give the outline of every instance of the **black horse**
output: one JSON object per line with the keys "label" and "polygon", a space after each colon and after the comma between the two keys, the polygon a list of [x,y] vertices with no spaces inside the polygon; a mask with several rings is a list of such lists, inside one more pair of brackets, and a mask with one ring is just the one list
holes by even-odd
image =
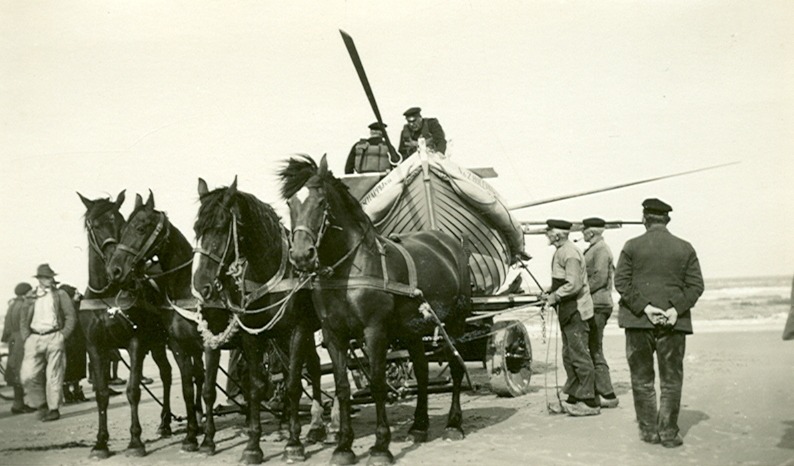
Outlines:
{"label": "black horse", "polygon": [[[157,293],[147,293],[147,302],[157,310],[155,319],[166,329],[168,344],[180,369],[183,397],[186,405],[187,431],[181,447],[185,451],[195,451],[199,449],[197,438],[202,410],[201,396],[207,397],[208,390],[215,391],[214,385],[204,384],[204,370],[202,360],[204,349],[201,336],[192,317],[196,313],[182,309],[193,303],[190,286],[191,276],[192,247],[179,230],[170,223],[165,213],[154,209],[154,196],[150,193],[145,205],[140,195],[136,195],[135,207],[121,231],[120,240],[106,267],[109,280],[127,289],[147,288],[146,283],[153,283]],[[131,377],[137,382],[141,376],[141,365],[132,365]]]}
{"label": "black horse", "polygon": [[[470,311],[470,284],[465,251],[461,243],[450,235],[437,231],[430,231],[407,234],[395,242],[380,236],[358,202],[348,191],[347,187],[328,170],[325,155],[318,167],[310,157],[292,158],[279,173],[283,183],[281,191],[290,208],[292,224],[292,245],[289,257],[299,269],[316,275],[313,285],[314,298],[333,365],[341,418],[339,442],[332,458],[333,464],[352,464],[356,459],[352,449],[353,433],[350,421],[350,389],[347,374],[347,353],[351,339],[364,337],[371,373],[371,388],[377,411],[376,443],[370,450],[369,464],[389,464],[394,460],[389,450],[391,433],[385,410],[387,349],[392,341],[397,340],[407,349],[413,362],[418,388],[418,398],[410,438],[416,442],[426,441],[429,426],[428,409],[428,366],[422,336],[432,332],[442,320],[448,336],[455,339],[465,331],[465,319]],[[450,344],[447,349],[453,384],[452,401],[444,437],[454,440],[463,438],[460,398],[461,384],[466,369],[461,358],[455,356]]]}
{"label": "black horse", "polygon": [[[107,415],[109,393],[108,384],[110,349],[115,348],[126,348],[130,355],[132,367],[140,367],[147,352],[151,352],[158,366],[163,386],[163,400],[158,435],[171,436],[170,390],[172,374],[165,348],[166,332],[159,320],[151,318],[151,310],[137,294],[120,293],[119,287],[109,284],[105,270],[106,262],[115,249],[124,221],[119,209],[125,199],[125,192],[121,191],[114,202],[109,199],[90,200],[77,193],[86,208],[84,223],[88,236],[89,283],[78,313],[78,318],[86,340],[86,349],[92,362],[94,387],[98,411],[99,429],[96,442],[89,456],[103,459],[109,457]],[[127,449],[129,455],[140,456],[145,455],[145,447],[141,439],[141,428],[138,416],[138,407],[140,400],[140,373],[135,377],[130,377],[126,392],[131,407],[131,439]]]}
{"label": "black horse", "polygon": [[[301,394],[301,373],[303,361],[307,362],[312,389],[312,425],[307,437],[310,442],[322,441],[326,433],[321,416],[323,411],[320,386],[320,364],[314,344],[313,333],[320,327],[308,291],[303,289],[288,260],[288,232],[271,206],[244,192],[238,191],[236,178],[230,186],[209,191],[204,180],[199,178],[200,207],[194,227],[199,244],[194,258],[193,285],[200,295],[205,306],[223,310],[244,331],[240,332],[243,349],[249,368],[260,368],[264,349],[275,338],[277,347],[289,349],[289,367],[287,373],[288,412],[290,429],[290,437],[285,448],[285,456],[288,461],[305,459],[304,448],[300,441],[300,424],[298,418],[298,404]],[[260,415],[260,403],[266,382],[261,370],[251,370],[248,399],[249,440],[241,460],[249,464],[262,462]],[[207,435],[215,430],[208,418]],[[208,374],[212,373],[214,362],[208,363]]]}

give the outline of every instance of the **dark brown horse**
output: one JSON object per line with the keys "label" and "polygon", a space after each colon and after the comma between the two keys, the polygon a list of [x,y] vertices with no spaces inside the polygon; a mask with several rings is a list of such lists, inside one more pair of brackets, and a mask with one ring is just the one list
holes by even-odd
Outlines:
{"label": "dark brown horse", "polygon": [[[106,262],[114,252],[124,221],[119,209],[125,198],[123,190],[114,202],[109,199],[90,200],[77,193],[86,208],[84,224],[88,235],[89,284],[78,313],[78,318],[86,340],[86,348],[91,361],[98,413],[99,428],[96,442],[89,456],[103,459],[109,457],[108,442],[107,411],[109,394],[108,383],[110,350],[114,348],[126,348],[130,355],[132,367],[140,367],[147,352],[151,352],[158,366],[163,384],[163,400],[158,435],[171,436],[170,388],[172,373],[165,349],[166,330],[159,320],[151,318],[151,311],[139,294],[119,294],[119,287],[109,284],[105,270]],[[145,454],[145,447],[141,439],[141,428],[138,416],[138,405],[140,401],[139,373],[137,378],[130,377],[126,392],[131,407],[131,439],[127,449],[129,455],[140,456]]]}
{"label": "dark brown horse", "polygon": [[[167,341],[180,369],[183,397],[186,405],[187,431],[181,447],[185,451],[195,451],[199,449],[197,438],[202,407],[200,396],[210,390],[214,393],[215,387],[205,385],[202,358],[204,350],[196,323],[189,318],[195,313],[181,309],[193,302],[190,283],[191,275],[192,247],[179,230],[171,224],[164,212],[155,210],[154,196],[150,193],[145,205],[140,195],[136,195],[136,204],[121,232],[120,240],[106,267],[110,281],[129,289],[141,289],[148,283],[154,283],[157,292],[147,294],[147,303],[157,311],[155,319],[167,330]],[[134,364],[131,369],[131,379],[140,380],[142,367]]]}
{"label": "dark brown horse", "polygon": [[[403,236],[398,243],[380,236],[356,199],[348,192],[347,187],[328,170],[325,155],[318,168],[312,159],[305,157],[291,159],[281,171],[282,194],[290,206],[293,237],[290,258],[299,269],[316,275],[313,285],[313,296],[333,365],[341,418],[339,442],[332,458],[333,464],[350,464],[356,460],[352,449],[353,433],[350,420],[350,389],[347,374],[347,356],[350,340],[363,338],[368,353],[372,392],[377,412],[376,443],[370,450],[369,464],[389,464],[394,460],[389,450],[391,435],[385,409],[386,387],[386,357],[390,343],[397,339],[407,349],[413,362],[418,388],[417,406],[409,436],[415,442],[426,441],[429,426],[428,409],[428,364],[422,337],[434,330],[439,319],[443,322],[450,337],[455,338],[463,334],[470,307],[470,288],[466,254],[460,242],[451,236],[437,231],[418,232]],[[453,396],[444,437],[460,440],[463,436],[460,402],[461,382],[466,368],[450,348],[447,352],[453,383]]]}
{"label": "dark brown horse", "polygon": [[[300,424],[298,418],[298,404],[301,394],[301,372],[304,359],[307,363],[313,392],[312,423],[308,436],[310,443],[320,441],[326,436],[321,417],[323,411],[320,386],[320,366],[312,335],[319,327],[308,290],[301,289],[301,283],[288,260],[288,232],[271,206],[244,192],[238,191],[236,178],[230,186],[209,191],[204,180],[199,178],[200,209],[194,227],[199,244],[194,258],[193,285],[200,295],[204,306],[222,309],[239,326],[243,349],[249,368],[261,368],[263,353],[269,342],[275,339],[278,347],[289,348],[289,367],[287,373],[287,392],[290,400],[288,412],[290,429],[290,437],[285,448],[285,456],[288,461],[305,460],[304,448],[300,441]],[[261,435],[260,416],[260,403],[266,382],[261,370],[251,370],[248,399],[249,441],[240,460],[251,465],[261,463],[263,454],[259,444]],[[207,435],[215,430],[208,418]],[[214,363],[208,363],[209,370]]]}

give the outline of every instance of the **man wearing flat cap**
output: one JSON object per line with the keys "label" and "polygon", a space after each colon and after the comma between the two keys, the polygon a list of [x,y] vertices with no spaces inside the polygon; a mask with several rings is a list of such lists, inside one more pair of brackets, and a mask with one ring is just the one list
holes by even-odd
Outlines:
{"label": "man wearing flat cap", "polygon": [[[33,297],[24,311],[21,323],[21,333],[24,340],[24,355],[20,374],[29,406],[38,407],[41,412],[41,420],[45,422],[58,420],[60,416],[59,410],[62,397],[62,387],[65,370],[65,341],[75,328],[76,316],[72,301],[65,291],[56,288],[55,273],[48,264],[40,264],[35,275],[40,285],[34,290]],[[47,386],[40,385],[43,377]]]}
{"label": "man wearing flat cap", "polygon": [[563,344],[562,355],[567,378],[563,391],[569,396],[562,404],[563,409],[572,416],[582,416],[600,414],[600,402],[596,399],[595,386],[595,371],[589,345],[590,321],[593,316],[593,304],[588,284],[584,255],[568,238],[572,224],[563,220],[548,220],[546,235],[549,241],[556,249],[552,259],[551,270],[552,284],[550,292],[546,296],[547,303],[557,308]]}
{"label": "man wearing flat cap", "polygon": [[589,287],[594,307],[594,315],[590,322],[590,337],[589,344],[595,370],[595,381],[596,393],[602,408],[613,408],[618,406],[619,401],[614,392],[609,371],[609,367],[603,352],[603,334],[606,323],[611,315],[614,307],[612,292],[614,277],[614,264],[613,255],[609,247],[604,240],[603,235],[606,223],[602,218],[592,217],[582,220],[583,229],[582,233],[585,241],[589,242],[589,246],[584,252]]}
{"label": "man wearing flat cap", "polygon": [[370,134],[369,138],[362,138],[351,148],[346,162],[345,169],[345,174],[378,172],[382,173],[390,171],[399,161],[390,161],[390,155],[388,146],[384,137],[386,124],[382,125],[376,121],[369,125]]}
{"label": "man wearing flat cap", "polygon": [[447,144],[444,131],[440,124],[436,118],[423,118],[421,115],[421,108],[417,107],[412,107],[404,112],[406,122],[401,133],[399,148],[399,152],[405,159],[418,150],[418,142],[419,138],[424,138],[427,148],[436,152],[445,153]]}
{"label": "man wearing flat cap", "polygon": [[7,384],[13,387],[14,397],[11,409],[11,414],[22,414],[36,411],[36,409],[26,405],[24,401],[24,389],[20,377],[20,370],[24,353],[24,340],[20,332],[22,315],[26,306],[27,296],[32,289],[30,283],[20,282],[14,289],[15,297],[8,302],[9,306],[5,316],[1,342],[8,344],[8,355],[5,367],[5,379]]}
{"label": "man wearing flat cap", "polygon": [[[658,199],[653,198],[643,201],[643,222],[647,230],[643,235],[629,240],[621,251],[615,277],[615,286],[621,297],[618,318],[619,326],[625,329],[627,356],[630,372],[635,411],[642,441],[671,448],[684,444],[678,428],[686,334],[692,334],[691,309],[704,291],[704,284],[697,255],[691,244],[671,234],[667,228],[672,207]],[[655,388],[654,353],[658,364],[661,392],[658,405]]]}

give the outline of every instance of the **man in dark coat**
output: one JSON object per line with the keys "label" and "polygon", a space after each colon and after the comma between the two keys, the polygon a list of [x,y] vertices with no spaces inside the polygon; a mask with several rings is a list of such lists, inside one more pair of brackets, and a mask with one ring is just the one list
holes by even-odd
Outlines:
{"label": "man in dark coat", "polygon": [[[389,149],[384,137],[386,124],[381,125],[377,121],[369,125],[370,134],[369,138],[359,140],[351,149],[348,156],[345,167],[345,173],[350,174],[354,173],[387,172],[391,170],[393,166],[390,156]],[[399,161],[394,161],[395,166]]]}
{"label": "man in dark coat", "polygon": [[[643,202],[643,221],[647,231],[642,235],[627,242],[620,255],[615,278],[615,286],[621,296],[618,320],[620,327],[625,329],[627,354],[636,416],[639,424],[641,440],[650,443],[660,443],[666,447],[677,447],[684,444],[677,424],[680,407],[686,334],[692,334],[691,309],[704,291],[704,284],[696,252],[691,244],[672,235],[666,227],[672,207],[657,199],[648,199]],[[658,361],[661,392],[658,409],[655,389],[654,352]]]}
{"label": "man in dark coat", "polygon": [[11,409],[12,414],[35,412],[37,410],[24,404],[24,389],[20,377],[20,372],[24,351],[24,340],[21,333],[21,321],[26,303],[26,295],[33,289],[29,283],[23,282],[14,287],[15,297],[9,301],[9,306],[5,317],[2,338],[2,342],[8,345],[9,351],[5,371],[5,380],[14,390],[14,399]]}
{"label": "man in dark coat", "polygon": [[405,159],[418,150],[418,138],[424,138],[427,148],[436,152],[445,153],[447,145],[444,131],[437,119],[433,118],[423,118],[421,115],[421,108],[417,107],[412,107],[405,111],[406,123],[403,128],[400,139],[399,152]]}

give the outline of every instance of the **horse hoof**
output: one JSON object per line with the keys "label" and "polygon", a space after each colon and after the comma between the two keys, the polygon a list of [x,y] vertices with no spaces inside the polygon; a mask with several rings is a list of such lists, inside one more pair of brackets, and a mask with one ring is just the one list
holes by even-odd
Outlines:
{"label": "horse hoof", "polygon": [[306,460],[305,451],[302,445],[298,445],[296,446],[289,446],[285,447],[284,454],[284,460],[289,464],[296,462],[302,462]]}
{"label": "horse hoof", "polygon": [[125,450],[125,455],[128,457],[143,457],[147,454],[146,453],[145,447],[142,446],[138,447],[128,447],[126,451]]}
{"label": "horse hoof", "polygon": [[203,442],[199,448],[199,452],[206,455],[210,456],[215,454],[216,448],[215,444],[213,443],[207,442]]}
{"label": "horse hoof", "polygon": [[335,451],[332,456],[329,464],[333,466],[351,465],[356,463],[356,457],[353,452],[348,450],[349,451]]}
{"label": "horse hoof", "polygon": [[101,449],[93,448],[89,454],[89,458],[94,459],[103,460],[109,458],[110,454],[109,455],[109,451],[107,448]]}
{"label": "horse hoof", "polygon": [[163,438],[170,438],[172,435],[172,431],[170,427],[162,427],[157,430],[158,437]]}
{"label": "horse hoof", "polygon": [[182,452],[195,452],[198,450],[198,446],[197,442],[183,442],[181,448]]}
{"label": "horse hoof", "polygon": [[323,442],[324,445],[334,445],[338,444],[338,432],[328,432]]}
{"label": "horse hoof", "polygon": [[240,462],[244,464],[261,464],[263,461],[263,452],[260,450],[245,450],[242,455]]}
{"label": "horse hoof", "polygon": [[394,459],[392,454],[387,450],[385,451],[378,451],[376,452],[370,451],[370,456],[367,463],[368,466],[385,466],[390,465],[394,463]]}
{"label": "horse hoof", "polygon": [[321,427],[317,427],[312,429],[307,433],[306,442],[310,444],[320,443],[324,441],[327,437],[326,433],[325,428]]}
{"label": "horse hoof", "polygon": [[408,432],[406,439],[407,442],[416,443],[423,443],[427,442],[428,438],[428,432],[426,431],[412,430]]}
{"label": "horse hoof", "polygon": [[464,434],[462,430],[458,428],[451,427],[447,427],[444,432],[442,438],[448,441],[458,441],[464,439]]}

